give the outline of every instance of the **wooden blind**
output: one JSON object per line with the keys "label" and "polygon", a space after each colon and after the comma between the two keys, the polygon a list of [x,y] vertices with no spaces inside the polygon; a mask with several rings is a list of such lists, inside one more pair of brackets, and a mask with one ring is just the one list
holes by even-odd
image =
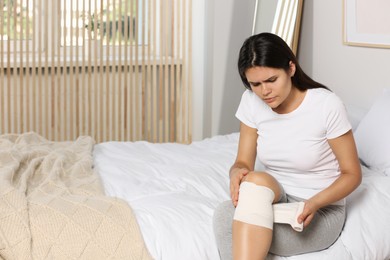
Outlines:
{"label": "wooden blind", "polygon": [[51,140],[72,140],[81,135],[91,135],[97,142],[112,141],[128,141],[145,140],[153,142],[176,142],[189,143],[191,139],[191,87],[191,0],[0,0],[0,133],[20,133],[34,131]]}

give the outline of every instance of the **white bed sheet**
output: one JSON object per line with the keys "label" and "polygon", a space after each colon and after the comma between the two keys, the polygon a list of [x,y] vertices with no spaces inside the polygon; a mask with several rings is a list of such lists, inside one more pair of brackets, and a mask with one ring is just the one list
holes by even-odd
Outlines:
{"label": "white bed sheet", "polygon": [[[94,166],[102,179],[106,193],[126,200],[134,211],[149,251],[155,259],[169,260],[184,259],[190,260],[219,259],[212,227],[212,218],[215,207],[223,201],[229,200],[228,171],[234,160],[237,151],[238,133],[219,136],[185,145],[172,143],[156,144],[145,142],[108,142],[95,145],[94,152]],[[390,259],[390,178],[364,168],[363,184],[347,199],[347,221],[343,231],[336,243],[326,250],[319,252],[290,257],[271,256],[270,259],[297,259],[301,260],[316,259]]]}

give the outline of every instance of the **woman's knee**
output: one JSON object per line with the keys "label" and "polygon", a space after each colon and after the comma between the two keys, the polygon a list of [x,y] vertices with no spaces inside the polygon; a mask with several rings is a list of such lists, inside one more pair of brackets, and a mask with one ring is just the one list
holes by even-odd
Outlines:
{"label": "woman's knee", "polygon": [[255,184],[260,186],[264,186],[269,188],[273,191],[275,195],[275,199],[274,202],[278,201],[281,195],[282,191],[280,185],[274,177],[269,174],[265,172],[250,172],[244,177],[243,181],[251,182]]}

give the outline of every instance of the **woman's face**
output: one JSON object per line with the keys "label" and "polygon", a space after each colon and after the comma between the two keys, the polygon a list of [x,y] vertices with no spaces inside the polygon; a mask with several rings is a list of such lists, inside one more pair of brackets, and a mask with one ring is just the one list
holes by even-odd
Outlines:
{"label": "woman's face", "polygon": [[275,111],[279,110],[283,107],[287,107],[291,100],[292,92],[297,89],[293,87],[291,79],[295,72],[295,65],[290,62],[290,67],[289,71],[282,69],[278,69],[267,67],[253,67],[248,69],[245,74],[253,92],[267,104]]}

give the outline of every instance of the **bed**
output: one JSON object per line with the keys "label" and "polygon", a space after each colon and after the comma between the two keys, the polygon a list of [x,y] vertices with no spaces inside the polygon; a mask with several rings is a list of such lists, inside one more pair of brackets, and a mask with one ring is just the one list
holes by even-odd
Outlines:
{"label": "bed", "polygon": [[[82,176],[91,176],[75,186],[75,193],[71,188],[57,194],[66,194],[66,200],[78,204],[86,202],[88,209],[93,211],[79,216],[78,220],[71,219],[72,228],[76,225],[81,238],[89,222],[80,225],[80,220],[91,219],[90,215],[99,211],[115,228],[108,226],[101,230],[94,228],[94,234],[100,234],[99,240],[82,244],[66,240],[70,247],[77,245],[79,257],[73,256],[73,259],[109,259],[101,256],[106,253],[121,259],[152,259],[173,260],[177,259],[196,260],[205,259],[218,260],[219,256],[214,237],[212,223],[214,210],[222,201],[229,200],[229,184],[228,171],[235,158],[239,133],[216,136],[189,144],[167,143],[155,144],[143,141],[133,142],[106,142],[93,145],[88,138],[59,144],[47,141],[44,147],[55,148],[57,158],[74,152],[60,150],[74,147],[76,142],[81,142],[87,156],[77,168],[88,172]],[[390,172],[390,90],[386,88],[382,94],[368,111],[355,108],[348,109],[358,148],[363,170],[363,182],[347,199],[347,220],[339,239],[328,249],[318,252],[289,257],[269,255],[269,259],[294,259],[298,260],[317,259],[372,259],[385,260],[390,259]],[[18,241],[10,239],[10,235],[15,235],[15,228],[10,228],[9,222],[25,231],[28,222],[33,223],[45,221],[54,227],[50,220],[50,214],[39,220],[23,220],[23,213],[30,212],[27,205],[11,212],[10,204],[15,202],[4,197],[5,188],[10,192],[9,181],[2,177],[0,181],[1,194],[0,207],[0,256],[6,259],[24,259],[13,256],[20,250],[20,241],[33,241],[37,234],[20,236]],[[52,243],[57,251],[47,250],[38,259],[50,259],[50,254],[67,251],[59,245],[65,241],[58,239]],[[46,190],[34,182],[44,196],[38,197],[45,206],[52,205],[47,198],[53,190],[53,185]],[[1,149],[0,169],[13,169],[6,164],[13,160]],[[20,136],[8,136],[0,138],[0,144],[13,142],[12,149],[16,149],[15,142]],[[71,215],[66,211],[71,207],[62,207],[53,209],[56,214]],[[40,247],[46,243],[28,245],[35,250],[32,255],[37,255]],[[99,249],[100,257],[89,258],[87,253]],[[32,140],[18,145],[25,145],[22,150],[32,146]],[[29,188],[22,194],[36,194]],[[32,202],[28,201],[22,205],[37,204],[37,199]],[[68,165],[71,169],[75,163],[69,162],[59,165]],[[35,135],[35,142],[46,142]],[[123,240],[116,239],[116,232],[120,233]],[[5,216],[17,216],[12,222]],[[106,210],[112,206],[117,207],[115,211]],[[62,232],[57,231],[57,238],[62,237]],[[40,237],[46,238],[47,234],[38,233]],[[259,170],[263,166],[257,162],[256,166]],[[101,209],[101,203],[108,206]],[[35,224],[30,230],[36,231]],[[56,183],[52,178],[48,183]],[[55,168],[55,163],[48,164]],[[81,156],[70,156],[77,159]],[[79,237],[70,236],[73,240]]]}
{"label": "bed", "polygon": [[[223,201],[229,199],[229,184],[228,171],[234,160],[237,151],[238,133],[233,133],[229,135],[217,136],[187,145],[170,143],[156,144],[145,142],[109,142],[96,145],[94,151],[95,166],[101,177],[107,194],[126,200],[133,209],[141,229],[147,247],[154,259],[219,259],[212,228],[212,218],[215,207]],[[374,259],[382,260],[390,258],[390,175],[390,150],[390,91],[385,89],[383,94],[368,112],[355,106],[349,106],[350,120],[353,127],[362,162],[363,178],[362,185],[347,198],[347,220],[341,236],[331,247],[324,251],[291,257],[270,256],[270,259]],[[257,162],[257,168],[263,167]]]}

